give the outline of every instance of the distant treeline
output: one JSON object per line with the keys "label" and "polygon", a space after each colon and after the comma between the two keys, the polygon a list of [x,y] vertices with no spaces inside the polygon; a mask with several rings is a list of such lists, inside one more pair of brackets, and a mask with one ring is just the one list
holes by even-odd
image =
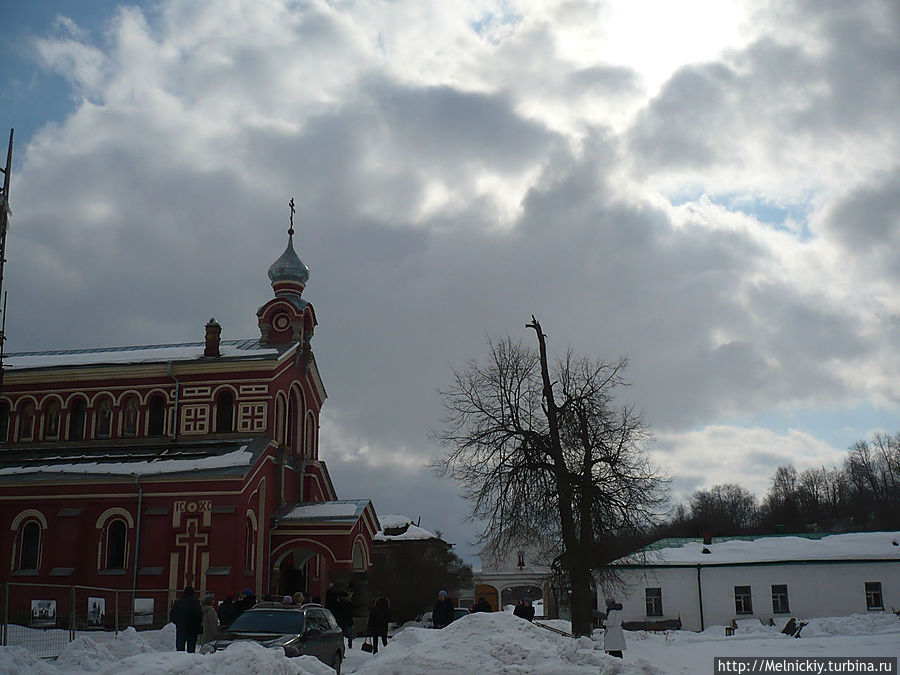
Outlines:
{"label": "distant treeline", "polygon": [[813,468],[798,472],[790,463],[777,467],[772,478],[771,486],[761,502],[745,488],[735,483],[717,485],[707,490],[699,490],[692,495],[688,503],[676,507],[671,518],[654,532],[654,538],[684,536],[753,534],[890,530],[900,529],[900,432],[893,435],[878,433],[869,441],[859,441],[849,448],[841,466]]}

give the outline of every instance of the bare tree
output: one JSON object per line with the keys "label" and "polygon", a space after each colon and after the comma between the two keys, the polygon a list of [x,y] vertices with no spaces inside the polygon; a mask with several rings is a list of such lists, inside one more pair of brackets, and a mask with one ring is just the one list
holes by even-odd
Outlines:
{"label": "bare tree", "polygon": [[545,337],[535,317],[527,327],[536,330],[538,350],[509,339],[489,343],[490,355],[484,365],[471,360],[464,370],[453,372],[453,385],[442,393],[446,414],[443,429],[435,436],[449,449],[435,469],[458,482],[472,505],[471,520],[484,522],[479,544],[496,556],[523,541],[540,541],[554,556],[556,566],[564,574],[572,592],[572,624],[575,635],[589,635],[591,628],[591,572],[624,553],[617,542],[645,529],[659,517],[667,496],[667,481],[651,461],[646,447],[651,437],[642,415],[631,405],[616,405],[615,393],[626,384],[622,376],[628,360],[606,362],[576,357],[570,351],[549,369]]}
{"label": "bare tree", "polygon": [[743,532],[755,526],[758,519],[758,508],[755,497],[745,488],[736,484],[723,484],[714,486],[708,490],[698,490],[691,496],[690,505],[692,518],[701,529],[716,534],[733,534]]}

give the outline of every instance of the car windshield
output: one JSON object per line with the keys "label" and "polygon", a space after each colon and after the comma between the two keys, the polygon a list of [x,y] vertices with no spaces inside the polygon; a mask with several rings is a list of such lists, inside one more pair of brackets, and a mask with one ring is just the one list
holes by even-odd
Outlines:
{"label": "car windshield", "polygon": [[277,634],[299,634],[303,632],[304,624],[304,615],[301,611],[283,610],[256,610],[254,611],[247,611],[240,615],[230,626],[230,631],[235,632]]}

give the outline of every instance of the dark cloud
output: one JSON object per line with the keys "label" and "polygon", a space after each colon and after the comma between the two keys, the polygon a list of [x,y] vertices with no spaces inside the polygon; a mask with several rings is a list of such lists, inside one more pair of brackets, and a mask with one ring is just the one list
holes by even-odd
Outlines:
{"label": "dark cloud", "polygon": [[[866,10],[849,27],[815,4],[802,40],[781,28],[716,62],[682,67],[621,133],[584,101],[637,96],[636,70],[603,64],[565,68],[549,23],[487,51],[477,79],[466,80],[472,54],[454,75],[428,80],[379,59],[344,14],[318,8],[277,11],[264,22],[242,5],[226,18],[198,7],[164,5],[150,29],[126,11],[114,28],[99,96],[57,126],[45,128],[23,151],[15,186],[6,288],[10,291],[8,331],[10,350],[200,340],[204,322],[214,314],[227,338],[256,336],[255,310],[272,295],[265,271],[286,245],[287,199],[297,198],[297,250],[312,272],[304,296],[315,305],[320,324],[312,345],[328,392],[332,436],[322,444],[341,495],[374,497],[379,512],[423,516],[423,526],[465,539],[451,523],[466,512],[452,485],[438,483],[422,465],[440,452],[427,437],[442,417],[437,389],[449,382],[450,368],[484,355],[487,335],[531,339],[523,324],[537,314],[557,354],[567,347],[601,358],[631,357],[629,396],[660,432],[683,435],[728,417],[749,416],[780,408],[884,396],[885,383],[845,375],[878,367],[890,376],[894,365],[880,360],[900,324],[889,310],[874,318],[844,289],[833,266],[835,245],[856,261],[877,261],[879,273],[891,270],[899,209],[896,169],[874,175],[865,153],[842,156],[846,142],[881,135],[887,149],[897,145],[892,68],[894,47]],[[729,183],[726,193],[743,194],[796,159],[835,170],[855,161],[856,183],[822,187],[815,241],[805,242],[711,206],[677,212],[658,196],[654,179],[679,181],[682,170]],[[551,111],[538,115],[530,91],[578,122],[570,134]],[[857,57],[883,80],[850,89]],[[691,491],[705,482],[694,466],[677,476],[678,490]],[[869,96],[854,117],[835,94]],[[253,27],[240,47],[242,31],[223,32],[239,18]],[[851,275],[848,282],[866,294],[866,276]],[[750,458],[759,468],[783,455]],[[837,139],[835,147],[821,147],[809,138]],[[793,27],[801,14],[776,17]],[[889,294],[897,277],[885,275]]]}

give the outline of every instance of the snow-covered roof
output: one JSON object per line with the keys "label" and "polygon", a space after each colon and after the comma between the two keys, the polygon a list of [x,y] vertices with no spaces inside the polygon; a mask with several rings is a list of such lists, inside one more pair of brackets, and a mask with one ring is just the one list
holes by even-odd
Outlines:
{"label": "snow-covered roof", "polygon": [[205,342],[184,343],[63,350],[11,353],[4,356],[4,370],[19,371],[33,369],[144,363],[164,363],[170,361],[187,361],[205,359],[230,360],[265,359],[277,359],[290,345],[275,345],[263,344],[258,340],[243,339],[245,340],[222,340],[220,344],[221,357],[204,357]]}
{"label": "snow-covered roof", "polygon": [[348,520],[355,521],[360,517],[370,501],[366,500],[336,500],[320,502],[297,504],[283,515],[276,517],[280,521],[291,521]]}
{"label": "snow-covered roof", "polygon": [[714,538],[711,544],[704,545],[701,539],[661,540],[640,552],[620,559],[615,563],[652,566],[693,565],[729,565],[778,562],[860,560],[883,559],[900,561],[900,532],[859,532],[830,535],[780,535],[732,538]]}
{"label": "snow-covered roof", "polygon": [[72,474],[85,474],[136,475],[145,476],[230,467],[248,466],[253,458],[253,453],[249,452],[246,445],[235,451],[220,455],[209,456],[196,459],[159,459],[131,462],[108,463],[92,462],[54,464],[49,466],[12,466],[0,467],[0,475],[6,475],[45,472]]}
{"label": "snow-covered roof", "polygon": [[[373,540],[380,541],[399,541],[420,540],[439,539],[437,535],[414,524],[410,518],[400,515],[378,516],[381,529],[375,536]],[[386,534],[385,531],[400,531],[396,534]]]}
{"label": "snow-covered roof", "polygon": [[0,482],[54,480],[76,480],[91,476],[151,476],[185,474],[193,476],[206,473],[225,474],[243,474],[254,464],[256,459],[269,443],[269,438],[261,436],[253,438],[172,443],[168,441],[127,445],[104,445],[99,447],[51,448],[31,448],[4,452],[0,457]]}

